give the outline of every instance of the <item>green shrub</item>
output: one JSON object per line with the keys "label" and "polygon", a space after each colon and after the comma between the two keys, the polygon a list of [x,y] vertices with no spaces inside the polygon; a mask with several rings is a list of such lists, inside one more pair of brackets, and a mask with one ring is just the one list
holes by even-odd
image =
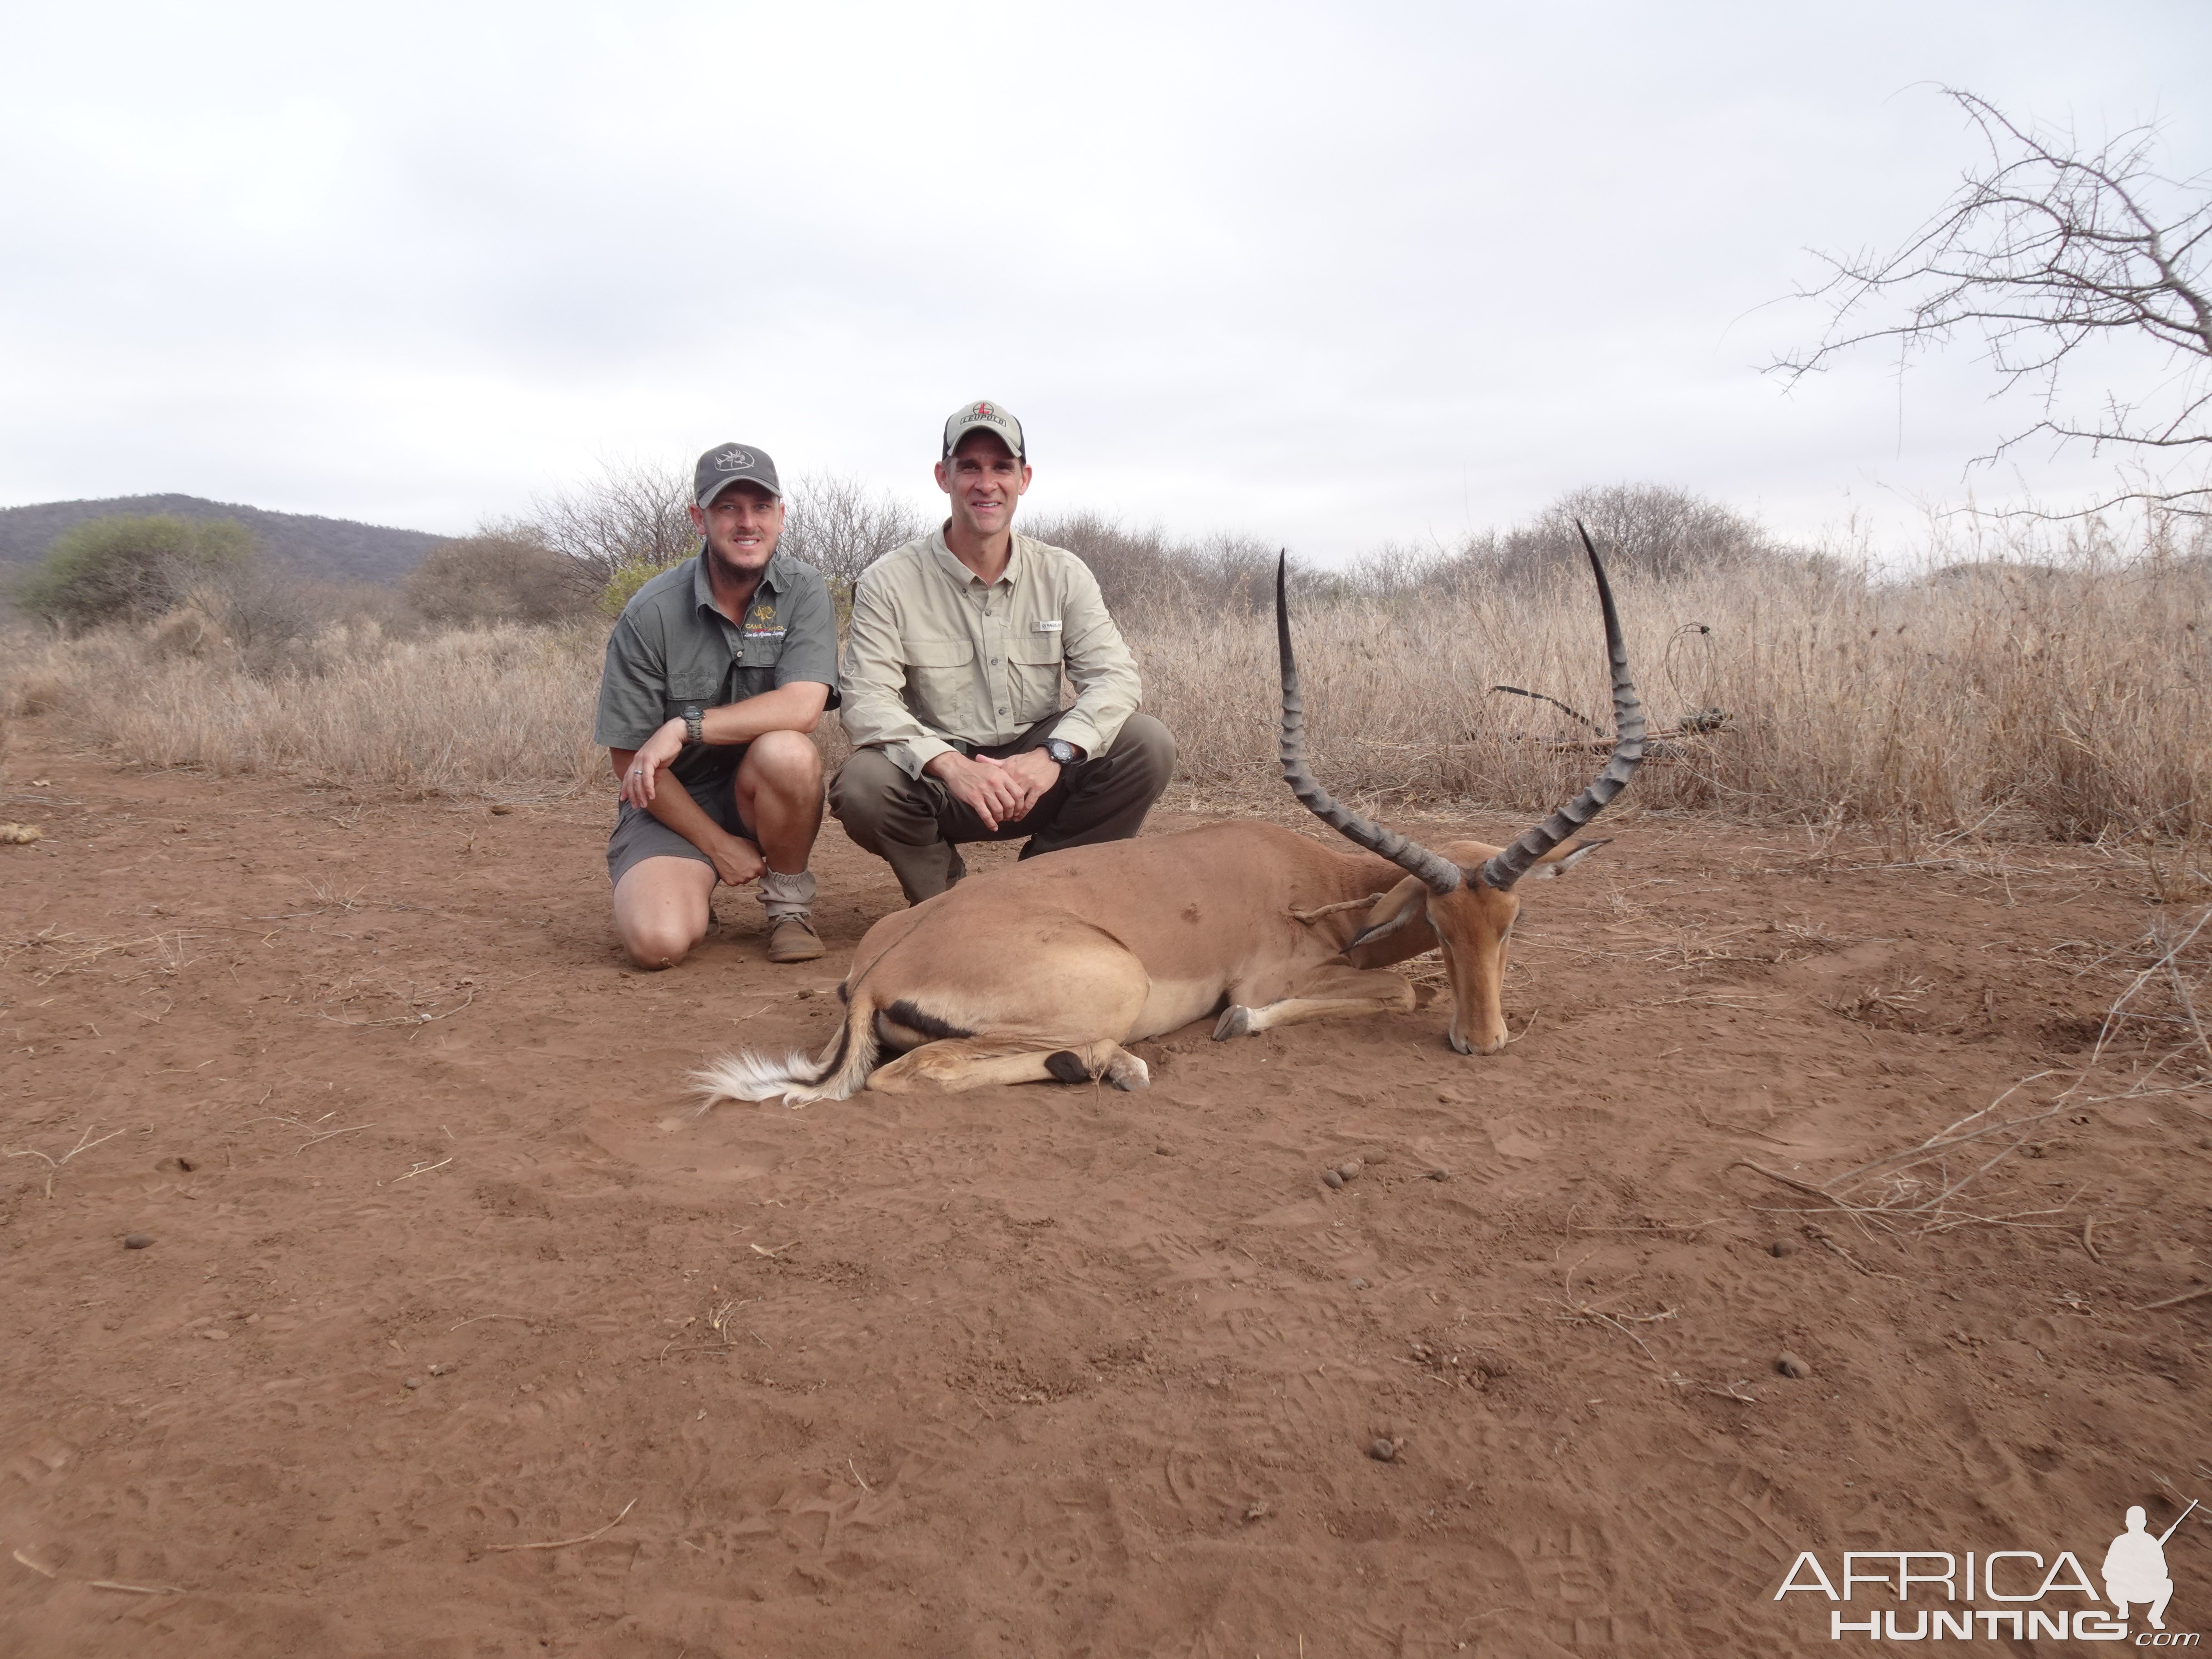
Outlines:
{"label": "green shrub", "polygon": [[599,609],[609,617],[618,617],[629,601],[643,585],[667,568],[641,559],[633,559],[617,564],[602,589],[598,601]]}
{"label": "green shrub", "polygon": [[22,610],[75,629],[109,621],[147,619],[164,614],[179,603],[195,581],[215,573],[243,568],[254,556],[252,533],[234,520],[192,521],[170,515],[113,515],[81,521],[54,539],[41,562],[17,585],[14,597]]}

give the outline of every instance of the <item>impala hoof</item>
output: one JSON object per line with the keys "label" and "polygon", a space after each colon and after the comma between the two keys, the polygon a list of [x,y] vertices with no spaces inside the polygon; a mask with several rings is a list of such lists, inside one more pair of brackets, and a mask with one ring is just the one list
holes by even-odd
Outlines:
{"label": "impala hoof", "polygon": [[1150,1087],[1149,1068],[1139,1057],[1124,1052],[1116,1055],[1107,1066],[1104,1074],[1105,1080],[1116,1089],[1127,1091],[1139,1091]]}
{"label": "impala hoof", "polygon": [[1232,1005],[1225,1010],[1220,1017],[1212,1036],[1216,1042],[1251,1034],[1252,1011],[1248,1007],[1239,1005]]}

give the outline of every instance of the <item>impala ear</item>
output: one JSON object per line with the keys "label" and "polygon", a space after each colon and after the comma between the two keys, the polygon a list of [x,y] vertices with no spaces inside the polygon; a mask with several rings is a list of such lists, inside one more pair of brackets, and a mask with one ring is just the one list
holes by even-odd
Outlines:
{"label": "impala ear", "polygon": [[1411,957],[1435,946],[1435,933],[1427,919],[1428,887],[1419,877],[1408,877],[1378,897],[1370,908],[1362,927],[1344,948],[1346,957],[1360,951],[1362,966],[1377,966]]}
{"label": "impala ear", "polygon": [[1565,874],[1575,865],[1610,842],[1611,837],[1569,842],[1546,854],[1527,871],[1522,880],[1532,880],[1555,878]]}

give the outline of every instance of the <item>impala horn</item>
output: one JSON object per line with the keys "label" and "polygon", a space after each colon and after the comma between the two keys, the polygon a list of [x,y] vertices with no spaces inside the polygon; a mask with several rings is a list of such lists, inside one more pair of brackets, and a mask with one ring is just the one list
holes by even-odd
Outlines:
{"label": "impala horn", "polygon": [[1595,780],[1563,807],[1488,860],[1474,873],[1483,885],[1501,890],[1509,890],[1540,860],[1593,819],[1625,787],[1644,757],[1646,719],[1632,678],[1616,610],[1603,566],[1586,530],[1577,520],[1577,527],[1589,559],[1600,598],[1612,679],[1617,739],[1610,758]]}
{"label": "impala horn", "polygon": [[[1583,524],[1576,524],[1592,567],[1599,594],[1612,677],[1616,730],[1615,749],[1597,778],[1565,805],[1484,863],[1474,875],[1482,884],[1498,890],[1509,890],[1538,861],[1593,819],[1625,787],[1643,759],[1646,722],[1629,670],[1616,610],[1601,562]],[[1440,896],[1457,890],[1469,872],[1420,845],[1345,808],[1318,785],[1304,763],[1304,714],[1287,617],[1285,554],[1279,559],[1276,605],[1283,694],[1279,758],[1285,778],[1303,805],[1347,838],[1401,866]]]}
{"label": "impala horn", "polygon": [[1304,719],[1288,622],[1285,593],[1286,549],[1279,559],[1276,604],[1282,686],[1282,706],[1279,758],[1284,776],[1298,799],[1311,811],[1351,841],[1399,865],[1440,896],[1455,890],[1466,878],[1460,866],[1340,805],[1315,780],[1304,763]]}

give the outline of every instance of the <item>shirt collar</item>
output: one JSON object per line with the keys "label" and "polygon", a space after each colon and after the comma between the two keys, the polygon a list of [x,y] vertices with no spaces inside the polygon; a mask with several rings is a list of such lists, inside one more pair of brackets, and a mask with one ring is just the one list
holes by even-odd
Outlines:
{"label": "shirt collar", "polygon": [[[714,609],[713,591],[707,572],[706,550],[703,545],[694,559],[693,592],[696,608],[719,616],[720,612]],[[763,570],[759,589],[756,591],[756,603],[761,589],[780,595],[786,583],[787,574],[784,556],[779,547]]]}
{"label": "shirt collar", "polygon": [[[944,526],[940,526],[930,537],[929,544],[940,566],[956,584],[964,589],[971,586],[981,586],[980,580],[951,550],[945,537]],[[1009,586],[1017,586],[1026,558],[1025,538],[1018,532],[1012,534],[1008,564],[1000,580]]]}

